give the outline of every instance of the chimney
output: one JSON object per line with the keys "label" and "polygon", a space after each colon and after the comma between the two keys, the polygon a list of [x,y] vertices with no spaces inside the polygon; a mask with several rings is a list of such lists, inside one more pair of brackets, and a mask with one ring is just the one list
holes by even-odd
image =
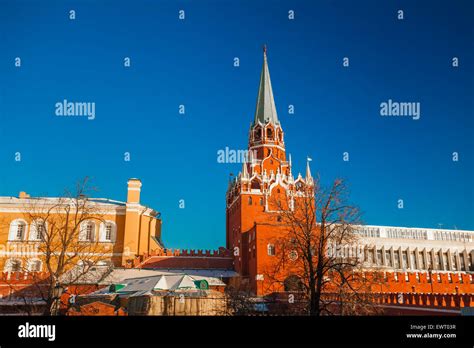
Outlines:
{"label": "chimney", "polygon": [[128,179],[127,203],[139,203],[140,201],[140,196],[141,188],[142,184],[140,180],[135,178]]}
{"label": "chimney", "polygon": [[23,191],[22,190],[19,194],[19,198],[22,199],[30,198],[30,195]]}

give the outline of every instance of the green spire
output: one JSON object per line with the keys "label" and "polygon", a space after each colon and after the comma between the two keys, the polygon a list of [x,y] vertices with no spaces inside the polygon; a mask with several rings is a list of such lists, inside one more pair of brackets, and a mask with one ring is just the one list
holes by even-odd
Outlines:
{"label": "green spire", "polygon": [[264,58],[263,65],[260,78],[260,82],[258,94],[254,124],[259,122],[265,124],[271,122],[274,124],[279,124],[271,83],[269,70],[268,66],[266,50],[266,46],[265,45],[263,51]]}

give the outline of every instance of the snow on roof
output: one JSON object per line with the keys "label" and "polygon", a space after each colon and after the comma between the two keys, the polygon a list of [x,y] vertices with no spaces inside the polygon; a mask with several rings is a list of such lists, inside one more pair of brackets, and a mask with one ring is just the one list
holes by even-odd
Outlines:
{"label": "snow on roof", "polygon": [[198,289],[195,281],[206,280],[210,285],[219,286],[225,286],[225,283],[216,278],[208,277],[200,277],[197,279],[192,276],[183,274],[171,275],[163,275],[147,276],[138,278],[126,279],[121,282],[127,285],[118,291],[121,293],[139,292],[150,293],[153,291],[159,291],[163,290],[168,291],[173,291],[187,289]]}
{"label": "snow on roof", "polygon": [[196,280],[207,280],[210,286],[217,286],[222,283],[221,278],[230,278],[238,275],[235,271],[227,270],[219,270],[211,269],[213,270],[199,269],[170,269],[164,270],[140,269],[134,268],[130,269],[124,268],[116,268],[101,280],[100,284],[106,284],[121,283],[124,279],[128,279],[164,275],[190,275]]}

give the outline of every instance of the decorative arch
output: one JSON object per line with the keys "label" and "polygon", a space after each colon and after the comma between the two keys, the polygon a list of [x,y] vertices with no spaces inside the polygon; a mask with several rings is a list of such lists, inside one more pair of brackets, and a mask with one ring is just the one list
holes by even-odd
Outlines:
{"label": "decorative arch", "polygon": [[27,264],[27,268],[29,272],[41,272],[42,270],[43,263],[42,262],[39,258],[31,258],[33,259],[29,259]]}
{"label": "decorative arch", "polygon": [[[285,193],[288,189],[288,185],[286,184],[281,180],[276,180],[271,184],[269,188],[270,194],[271,195],[274,193],[281,194]],[[274,189],[276,188],[275,192],[273,192],[273,188]],[[280,190],[280,192],[277,191]]]}
{"label": "decorative arch", "polygon": [[253,178],[251,181],[251,188],[252,190],[256,189],[254,190],[259,190],[261,189],[261,185],[259,180],[257,178]]}
{"label": "decorative arch", "polygon": [[21,259],[15,258],[11,258],[6,260],[4,270],[6,272],[20,272],[22,269],[22,263]]}
{"label": "decorative arch", "polygon": [[46,221],[42,219],[38,218],[39,219],[35,219],[31,224],[30,229],[28,240],[33,241],[40,241],[44,239],[44,234],[47,230],[48,226]]}
{"label": "decorative arch", "polygon": [[113,221],[108,220],[106,221],[105,221],[100,224],[99,239],[100,242],[107,242],[111,243],[115,242],[116,238],[117,230],[117,226],[115,222]]}
{"label": "decorative arch", "polygon": [[79,237],[79,241],[88,242],[93,242],[96,238],[95,239],[96,229],[96,223],[92,220],[87,220],[83,222],[82,221],[80,228]]}
{"label": "decorative arch", "polygon": [[262,138],[262,128],[259,126],[257,126],[253,131],[253,137],[254,141],[260,141]]}
{"label": "decorative arch", "polygon": [[274,140],[274,132],[273,128],[269,127],[267,128],[266,129],[266,138],[269,140]]}
{"label": "decorative arch", "polygon": [[295,184],[295,188],[297,192],[303,192],[305,188],[305,184],[303,180],[301,179],[297,179],[299,180],[296,180]]}

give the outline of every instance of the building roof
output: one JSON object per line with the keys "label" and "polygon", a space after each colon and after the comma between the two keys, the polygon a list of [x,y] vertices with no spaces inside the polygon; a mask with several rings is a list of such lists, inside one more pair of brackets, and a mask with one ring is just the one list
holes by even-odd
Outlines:
{"label": "building roof", "polygon": [[161,276],[163,275],[170,276],[179,276],[188,275],[192,277],[196,280],[207,280],[210,286],[216,286],[223,285],[220,279],[233,277],[238,275],[235,271],[231,270],[185,269],[175,269],[159,270],[149,269],[127,268],[117,268],[111,269],[109,265],[99,266],[94,267],[85,274],[82,274],[80,269],[74,268],[61,277],[61,281],[67,284],[72,282],[78,284],[92,284],[107,285],[119,283],[123,283],[125,279]]}
{"label": "building roof", "polygon": [[135,296],[148,295],[159,292],[192,291],[201,291],[196,282],[204,280],[211,286],[226,286],[220,279],[212,277],[194,276],[183,274],[155,274],[157,273],[150,275],[149,272],[140,272],[143,273],[148,273],[148,275],[132,278],[123,279],[113,284],[120,284],[123,286],[117,290],[111,290],[109,286],[90,294],[91,296],[98,295],[110,295],[112,292],[116,294],[130,296]]}
{"label": "building roof", "polygon": [[[40,202],[46,204],[52,204],[50,205],[61,203],[65,204],[70,203],[74,203],[74,198],[60,197],[32,197],[22,198],[10,196],[0,196],[0,203],[5,204],[23,204],[21,205],[30,204],[34,204]],[[125,202],[104,198],[88,198],[88,202],[99,204],[103,204],[117,206],[126,206]]]}
{"label": "building roof", "polygon": [[260,78],[260,82],[255,115],[254,124],[260,123],[265,124],[269,122],[275,124],[279,124],[272,88],[269,71],[267,59],[266,48],[264,48],[264,58],[263,65]]}
{"label": "building roof", "polygon": [[[153,291],[174,291],[182,289],[197,289],[196,285],[193,281],[198,280],[190,276],[186,275],[159,275],[155,276],[151,276],[138,278],[126,279],[121,282],[127,285],[119,290],[120,293],[128,293],[145,292],[147,293]],[[221,282],[223,286],[225,284]]]}

